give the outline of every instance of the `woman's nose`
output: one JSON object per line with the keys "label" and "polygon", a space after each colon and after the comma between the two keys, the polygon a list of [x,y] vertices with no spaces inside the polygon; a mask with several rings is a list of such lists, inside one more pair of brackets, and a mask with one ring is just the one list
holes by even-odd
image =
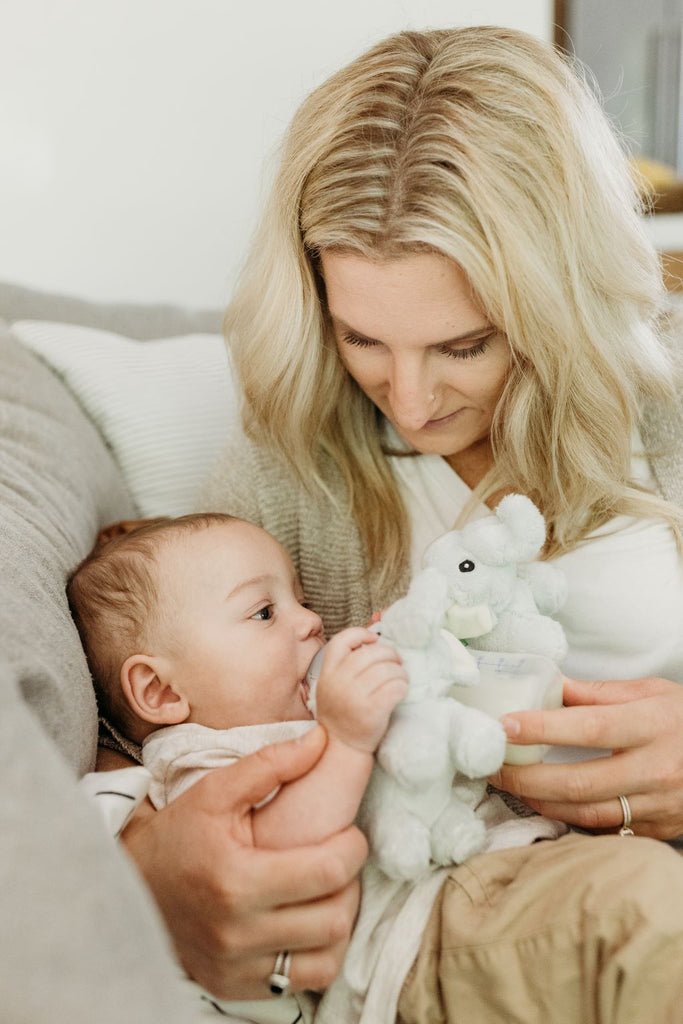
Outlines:
{"label": "woman's nose", "polygon": [[434,400],[433,389],[424,371],[414,365],[395,365],[389,384],[389,400],[396,426],[408,430],[419,430],[434,414]]}

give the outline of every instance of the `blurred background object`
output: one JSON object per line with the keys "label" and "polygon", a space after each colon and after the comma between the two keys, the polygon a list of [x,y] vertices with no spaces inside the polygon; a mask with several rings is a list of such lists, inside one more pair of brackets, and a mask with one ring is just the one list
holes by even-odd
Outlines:
{"label": "blurred background object", "polygon": [[662,263],[668,288],[679,299],[683,296],[683,0],[554,0],[555,44],[577,57],[592,73],[609,116],[621,135],[633,161],[636,179],[653,215],[645,218],[648,233],[662,255]]}
{"label": "blurred background object", "polygon": [[683,189],[679,188],[683,173],[683,68],[681,58],[683,18],[683,0],[573,0],[558,0],[555,4],[555,43],[577,57],[592,72],[603,99],[606,111],[624,139],[633,159],[644,188],[651,193],[656,211],[683,210]]}

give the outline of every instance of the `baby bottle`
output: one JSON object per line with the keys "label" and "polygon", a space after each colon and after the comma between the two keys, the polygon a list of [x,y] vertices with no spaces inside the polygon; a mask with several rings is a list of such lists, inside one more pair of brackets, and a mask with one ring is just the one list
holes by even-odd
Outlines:
{"label": "baby bottle", "polygon": [[307,692],[305,703],[309,711],[315,716],[316,712],[315,694],[318,680],[321,674],[324,657],[328,644],[326,643],[316,654],[312,660],[305,677]]}
{"label": "baby bottle", "polygon": [[[479,708],[496,718],[510,712],[534,709],[548,709],[561,707],[563,702],[563,676],[556,664],[544,656],[533,654],[479,651],[469,647],[468,651],[475,659],[479,672],[479,684],[472,686],[453,686],[449,694],[462,703]],[[506,747],[505,762],[511,764],[529,764],[541,761],[550,748],[546,745],[518,745],[509,742]]]}

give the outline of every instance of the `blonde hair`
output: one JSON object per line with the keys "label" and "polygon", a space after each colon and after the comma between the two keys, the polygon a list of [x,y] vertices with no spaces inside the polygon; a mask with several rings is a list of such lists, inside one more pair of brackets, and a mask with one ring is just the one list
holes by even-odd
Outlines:
{"label": "blonde hair", "polygon": [[163,624],[159,598],[160,584],[157,561],[157,554],[162,544],[180,533],[235,521],[234,517],[218,513],[198,513],[175,518],[161,518],[145,521],[144,525],[117,535],[96,547],[69,576],[66,589],[70,610],[84,649],[97,695],[100,712],[129,738],[135,739],[140,725],[122,691],[119,676],[122,665],[131,654],[144,652]]}
{"label": "blonde hair", "polygon": [[327,316],[318,256],[328,249],[384,260],[423,250],[444,254],[461,265],[486,316],[509,340],[512,368],[494,417],[491,435],[495,464],[476,489],[473,503],[504,488],[527,493],[543,510],[549,529],[546,558],[569,549],[618,513],[664,516],[678,532],[683,518],[675,508],[630,484],[631,440],[644,398],[672,399],[671,368],[657,325],[664,294],[658,257],[642,230],[639,197],[626,159],[592,91],[569,60],[533,37],[501,27],[403,32],[378,44],[316,89],[297,111],[286,136],[272,193],[224,323],[245,398],[243,417],[246,431],[284,456],[307,486],[324,484],[325,461],[330,458],[341,470],[370,563],[387,583],[396,579],[410,543],[407,519],[382,444],[379,413],[340,364]]}

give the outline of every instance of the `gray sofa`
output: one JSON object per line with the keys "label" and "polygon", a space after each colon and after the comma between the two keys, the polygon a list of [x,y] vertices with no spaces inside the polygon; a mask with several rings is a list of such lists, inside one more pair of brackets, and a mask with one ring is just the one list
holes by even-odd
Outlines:
{"label": "gray sofa", "polygon": [[77,788],[77,778],[94,766],[98,717],[88,671],[63,593],[67,573],[89,550],[100,526],[137,513],[118,466],[100,433],[58,376],[13,337],[10,322],[25,318],[97,326],[142,339],[187,332],[219,330],[219,312],[194,313],[170,307],[104,306],[38,293],[10,285],[0,285],[0,661],[0,683],[3,704],[0,719],[0,863],[2,902],[0,921],[0,1018],[8,1023],[162,1021],[168,1024],[192,1019],[176,987],[176,970],[161,918],[130,862],[108,836],[95,813]]}

